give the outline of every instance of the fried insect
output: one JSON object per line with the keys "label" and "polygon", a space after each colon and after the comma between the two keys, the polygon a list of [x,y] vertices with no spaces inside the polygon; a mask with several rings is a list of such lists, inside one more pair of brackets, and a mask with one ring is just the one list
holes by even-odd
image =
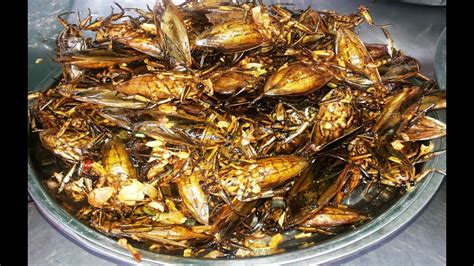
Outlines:
{"label": "fried insect", "polygon": [[223,170],[219,173],[222,185],[230,195],[236,195],[237,199],[241,201],[247,201],[251,199],[255,199],[272,196],[273,191],[267,189],[279,186],[301,174],[309,165],[308,161],[303,158],[292,156],[275,156],[266,158],[259,158],[252,162],[232,165]]}
{"label": "fried insect", "polygon": [[[361,6],[353,14],[340,14],[331,10],[294,10],[285,5],[266,6],[260,1],[242,3],[220,0],[191,1],[178,5],[166,0],[144,10],[116,5],[120,10],[104,17],[77,19],[77,25],[67,22],[61,14],[57,19],[64,27],[57,40],[56,60],[63,68],[63,74],[49,90],[28,94],[31,143],[39,148],[31,153],[48,179],[44,182],[47,188],[70,213],[103,234],[112,237],[137,260],[141,260],[138,247],[165,254],[211,258],[261,256],[281,253],[289,249],[311,246],[376,219],[386,204],[413,190],[432,172],[445,174],[443,169],[426,169],[422,164],[445,152],[445,147],[438,147],[436,139],[446,137],[446,123],[432,115],[433,111],[446,108],[446,93],[420,72],[421,62],[397,49],[387,27],[375,24],[367,7]],[[374,30],[382,30],[387,40],[386,44],[366,43],[357,33],[357,26],[365,22]]]}

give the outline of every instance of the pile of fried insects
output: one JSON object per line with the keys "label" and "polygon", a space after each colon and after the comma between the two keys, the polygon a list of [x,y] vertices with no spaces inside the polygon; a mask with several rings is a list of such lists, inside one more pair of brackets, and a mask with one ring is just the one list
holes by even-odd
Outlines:
{"label": "pile of fried insects", "polygon": [[[293,10],[286,6],[220,1],[198,1],[176,5],[166,0],[144,10],[116,5],[108,17],[77,16],[76,24],[68,23],[62,14],[57,18],[64,28],[57,38],[56,61],[61,64],[63,73],[54,86],[45,91],[29,93],[31,135],[37,135],[41,144],[63,166],[44,180],[47,189],[80,207],[73,215],[105,235],[113,237],[140,262],[141,256],[136,247],[162,253],[205,258],[262,256],[284,252],[282,245],[286,240],[304,239],[316,234],[336,234],[338,228],[354,227],[370,220],[370,215],[353,209],[344,202],[348,196],[366,191],[355,189],[362,184],[395,187],[408,192],[434,169],[417,170],[417,166],[439,154],[432,140],[446,135],[446,124],[428,115],[430,111],[446,107],[446,94],[432,81],[421,74],[419,62],[396,48],[386,27],[374,23],[366,7],[361,6],[353,14],[343,15],[330,10]],[[384,32],[386,44],[365,44],[357,35],[358,28],[364,22],[370,30]]]}

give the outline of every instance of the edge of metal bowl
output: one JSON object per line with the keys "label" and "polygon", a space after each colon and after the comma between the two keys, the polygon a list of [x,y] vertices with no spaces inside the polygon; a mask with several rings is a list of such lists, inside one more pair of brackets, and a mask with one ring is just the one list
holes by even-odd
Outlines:
{"label": "edge of metal bowl", "polygon": [[[371,246],[393,234],[414,218],[428,203],[442,183],[444,176],[435,172],[430,174],[411,192],[404,195],[390,208],[382,214],[371,221],[359,227],[355,230],[338,236],[313,247],[268,256],[232,259],[204,259],[188,258],[154,253],[146,250],[139,250],[142,255],[143,263],[152,264],[211,264],[215,265],[227,262],[243,265],[261,263],[293,263],[311,259],[311,263],[325,263],[340,260]],[[118,245],[116,241],[100,233],[80,222],[60,207],[58,203],[47,193],[38,179],[32,166],[30,157],[28,157],[28,192],[45,218],[58,229],[76,241],[88,250],[98,253],[114,260],[127,263],[136,264],[129,252]],[[428,168],[445,169],[446,161],[436,157],[424,166]],[[436,147],[445,146],[445,138],[434,140]],[[434,118],[444,117],[444,111],[438,111],[433,114]],[[45,80],[43,86],[39,85],[37,89],[46,89],[49,85]]]}
{"label": "edge of metal bowl", "polygon": [[434,65],[434,70],[440,89],[445,90],[446,90],[446,26],[440,35],[440,36],[437,42],[435,54]]}

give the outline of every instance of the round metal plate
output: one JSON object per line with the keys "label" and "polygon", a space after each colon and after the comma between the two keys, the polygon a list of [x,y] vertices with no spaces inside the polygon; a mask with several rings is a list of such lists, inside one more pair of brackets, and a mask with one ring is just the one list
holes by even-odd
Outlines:
{"label": "round metal plate", "polygon": [[[394,204],[384,212],[367,223],[352,231],[340,235],[318,245],[304,249],[292,251],[281,254],[255,258],[235,259],[231,260],[233,264],[275,263],[279,264],[296,262],[311,259],[311,263],[325,263],[341,259],[369,247],[394,233],[415,218],[435,194],[443,180],[443,176],[436,172],[427,176],[417,187],[414,191],[405,194]],[[56,200],[49,195],[38,178],[37,170],[29,157],[28,172],[28,190],[36,205],[41,212],[53,225],[76,241],[76,242],[90,250],[120,262],[136,263],[131,257],[128,251],[117,245],[116,241],[97,232],[79,221],[60,207]],[[210,260],[187,258],[153,253],[146,250],[141,250],[143,261],[150,264],[170,264],[185,263],[200,264],[204,263],[219,264],[230,261],[219,259]],[[103,9],[110,13],[109,5],[94,1],[77,1],[77,5],[83,5],[94,10]],[[432,168],[445,170],[446,165],[445,156],[436,158],[424,165],[424,168]],[[43,82],[32,90],[44,90],[50,87],[52,78],[58,74],[52,72],[50,76],[39,77]],[[351,4],[356,5],[350,1],[339,3],[341,9],[347,8],[353,10]],[[445,111],[438,111],[432,115],[445,122]],[[445,138],[434,141],[436,147],[445,148]],[[445,88],[445,80],[436,72],[439,84]],[[388,5],[385,16],[390,16],[392,8]],[[333,6],[336,1],[326,4]],[[404,40],[408,42],[413,38],[409,38]],[[395,40],[403,39],[402,35]],[[432,58],[432,51],[428,57]],[[324,3],[318,3],[314,5],[321,5]],[[399,17],[397,12],[395,17]]]}
{"label": "round metal plate", "polygon": [[[292,263],[310,259],[315,263],[324,263],[339,260],[374,244],[391,235],[415,217],[429,201],[436,192],[443,180],[443,176],[437,173],[432,173],[425,178],[411,193],[406,193],[389,209],[369,222],[352,231],[345,233],[315,246],[274,255],[252,258],[232,259],[232,264],[269,263]],[[101,234],[77,220],[74,216],[65,211],[45,189],[40,181],[34,165],[29,156],[28,175],[28,190],[30,195],[43,215],[57,228],[85,247],[94,252],[99,253],[115,260],[130,263],[135,263],[129,253],[117,244],[115,240]],[[225,261],[229,262],[229,259],[201,259],[187,258],[154,253],[146,250],[140,250],[144,263],[170,264],[182,263],[187,264],[206,263],[217,265]],[[426,168],[445,169],[445,160],[437,157],[423,166]],[[47,77],[37,90],[44,90],[52,85]],[[445,147],[445,137],[434,141],[437,147]],[[438,111],[432,116],[444,121],[444,111]],[[58,74],[52,73],[51,77]]]}

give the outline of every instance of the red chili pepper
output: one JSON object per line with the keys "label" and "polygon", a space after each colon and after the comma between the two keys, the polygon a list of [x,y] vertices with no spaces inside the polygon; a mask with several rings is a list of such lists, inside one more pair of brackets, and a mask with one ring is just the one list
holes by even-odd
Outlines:
{"label": "red chili pepper", "polygon": [[87,160],[84,162],[83,169],[83,170],[87,172],[91,169],[93,161],[92,163],[92,160]]}

